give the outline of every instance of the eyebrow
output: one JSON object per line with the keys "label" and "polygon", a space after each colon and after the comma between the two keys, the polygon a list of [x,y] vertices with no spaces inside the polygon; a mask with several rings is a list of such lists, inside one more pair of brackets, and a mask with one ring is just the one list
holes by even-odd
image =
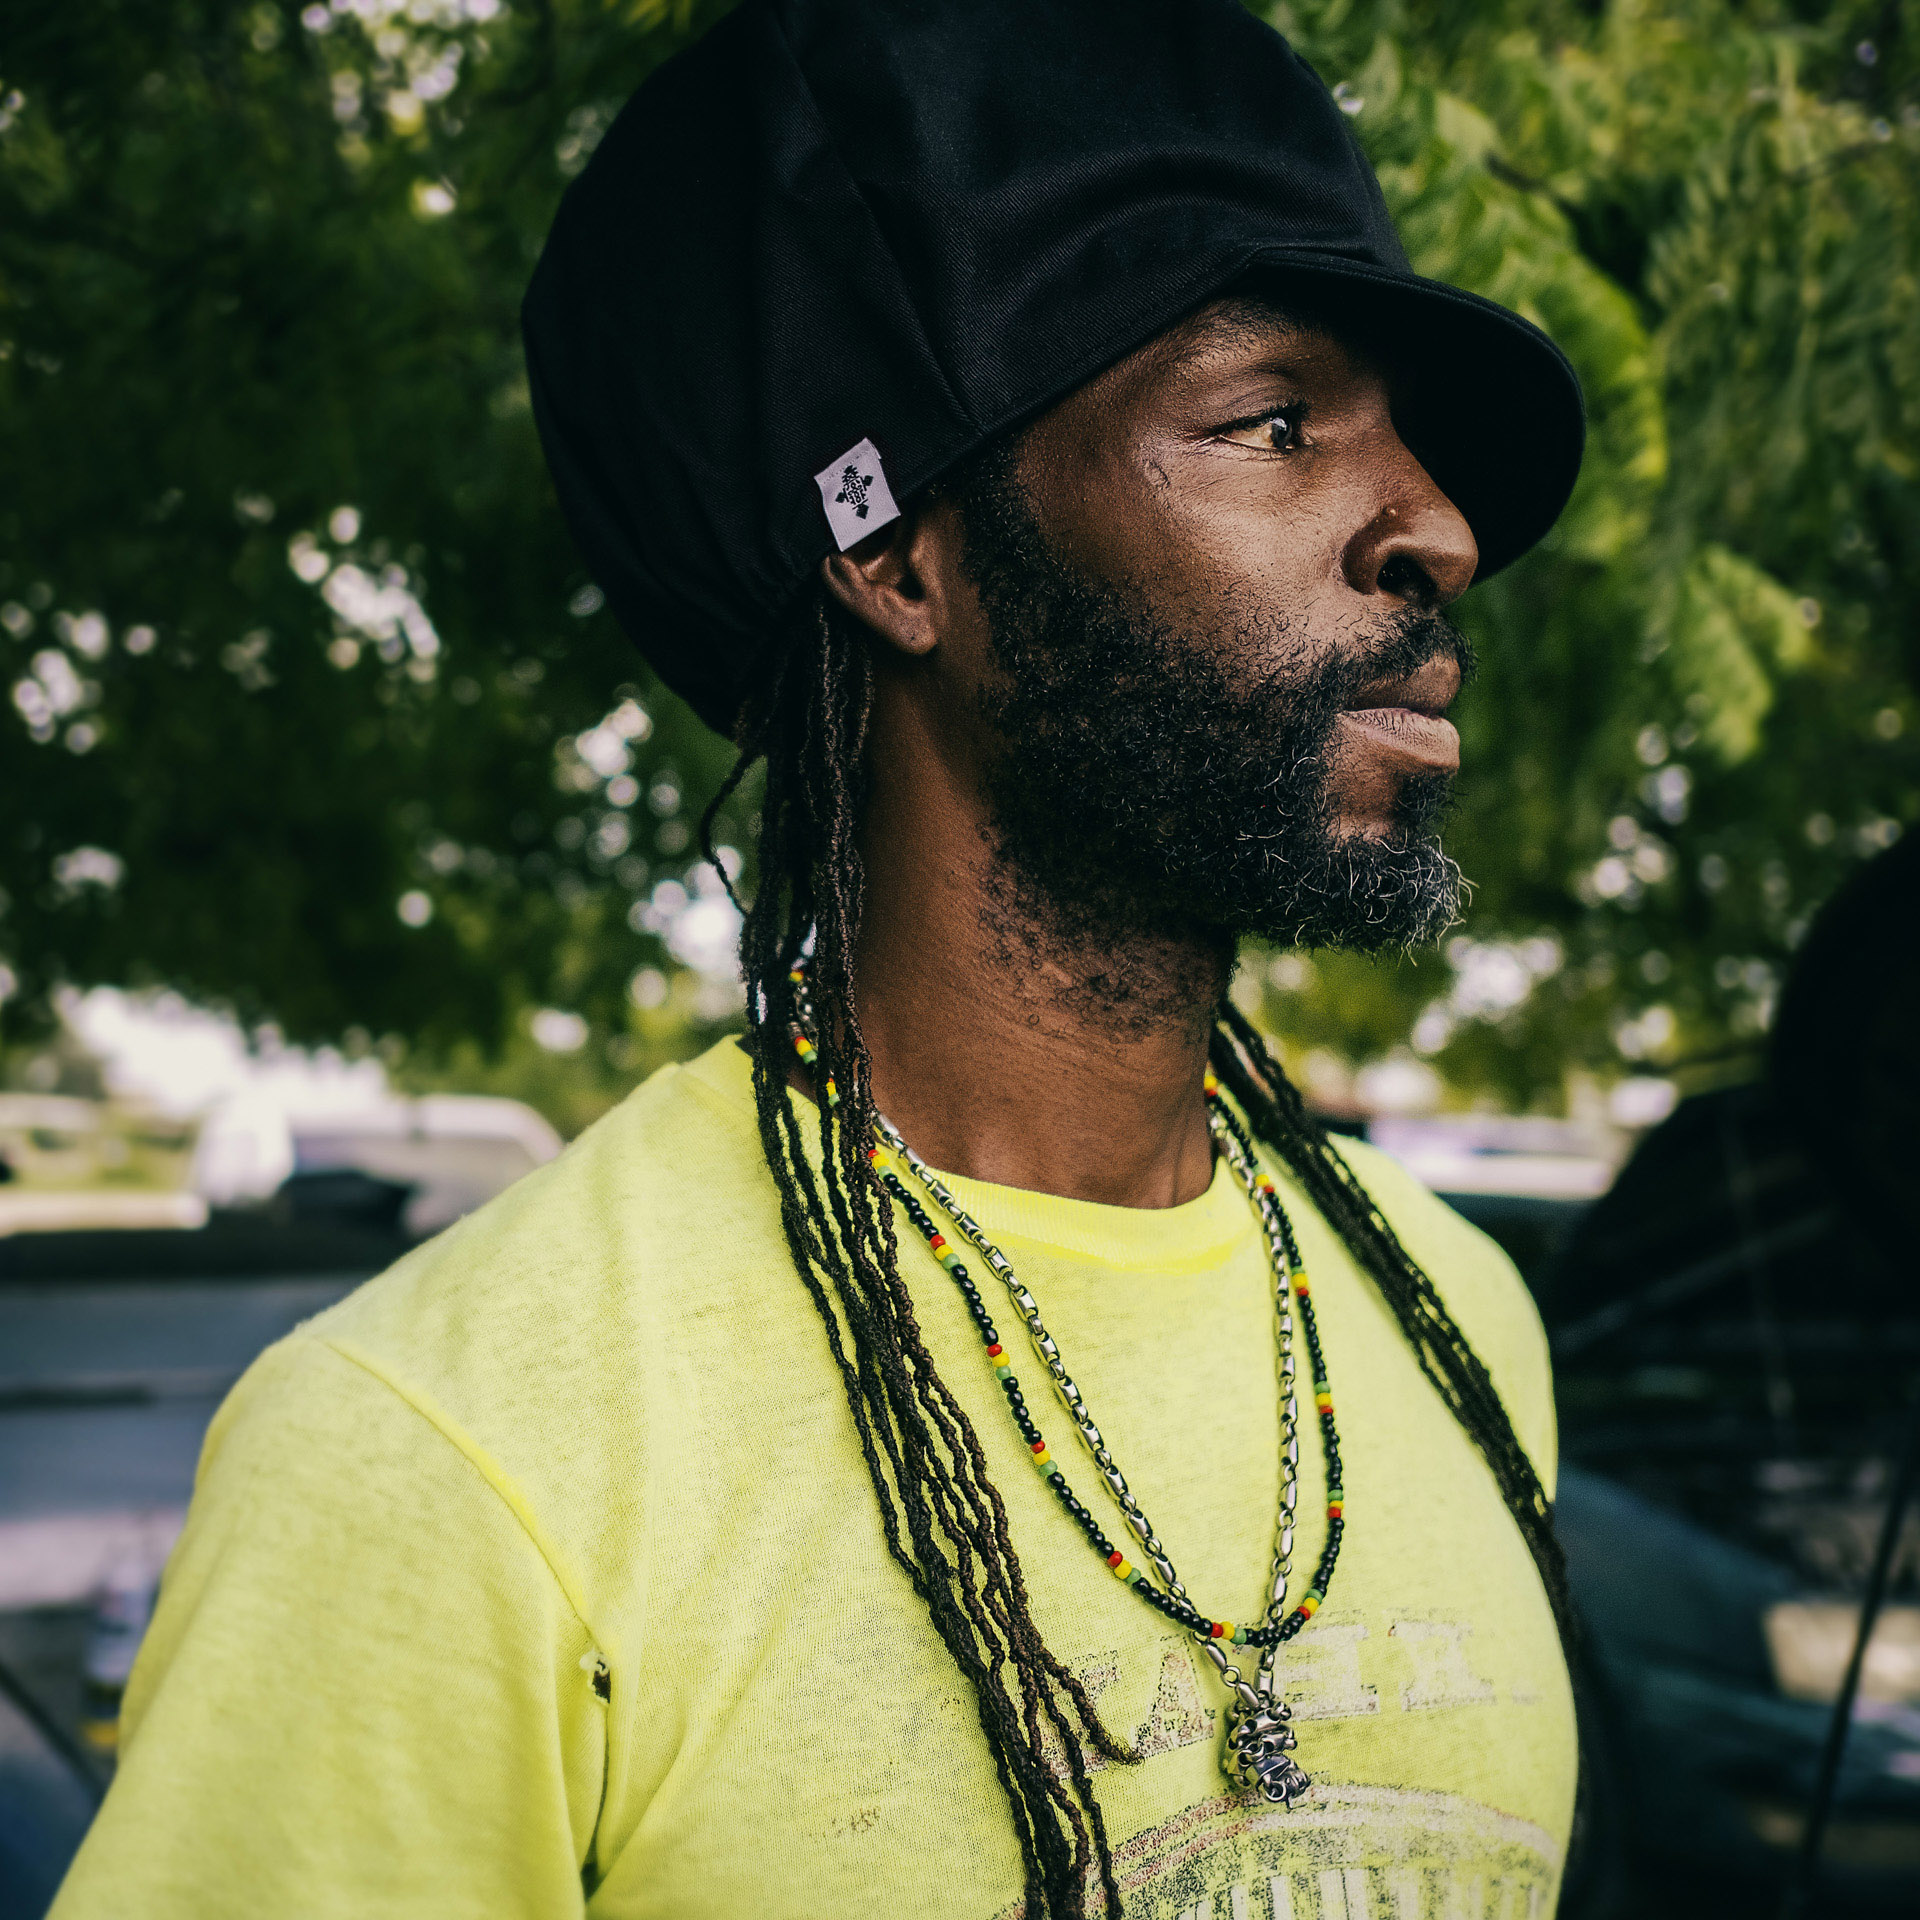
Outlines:
{"label": "eyebrow", "polygon": [[1224,347],[1258,348],[1271,344],[1276,334],[1294,336],[1323,330],[1312,321],[1289,311],[1277,302],[1250,295],[1235,295],[1191,315],[1162,338],[1165,349],[1173,365],[1189,365],[1209,352]]}

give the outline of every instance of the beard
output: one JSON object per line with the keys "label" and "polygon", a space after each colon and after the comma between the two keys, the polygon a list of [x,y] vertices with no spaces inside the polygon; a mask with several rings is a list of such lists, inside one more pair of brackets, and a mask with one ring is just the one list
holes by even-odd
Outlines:
{"label": "beard", "polygon": [[[1402,780],[1385,836],[1339,832],[1335,820],[1333,755],[1338,718],[1370,684],[1407,675],[1440,655],[1472,672],[1468,641],[1436,612],[1409,609],[1383,618],[1362,644],[1319,658],[1280,613],[1252,620],[1225,637],[1216,626],[1187,632],[1127,591],[1085,575],[1050,549],[1005,458],[983,462],[954,490],[965,527],[964,565],[982,600],[999,671],[979,697],[993,748],[985,775],[996,867],[1006,906],[1086,954],[1135,938],[1202,947],[1229,962],[1240,937],[1372,953],[1431,941],[1457,919],[1465,882],[1437,838],[1453,784],[1444,772]],[[1229,674],[1228,662],[1278,662],[1250,683]]]}

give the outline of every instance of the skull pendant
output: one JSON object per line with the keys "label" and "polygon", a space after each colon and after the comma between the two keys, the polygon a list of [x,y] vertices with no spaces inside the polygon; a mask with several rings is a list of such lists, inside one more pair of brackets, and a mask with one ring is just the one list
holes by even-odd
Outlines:
{"label": "skull pendant", "polygon": [[1310,1780],[1290,1755],[1297,1742],[1286,1704],[1269,1696],[1257,1709],[1238,1707],[1232,1714],[1223,1757],[1223,1769],[1238,1786],[1258,1789],[1267,1801],[1289,1807],[1310,1789]]}

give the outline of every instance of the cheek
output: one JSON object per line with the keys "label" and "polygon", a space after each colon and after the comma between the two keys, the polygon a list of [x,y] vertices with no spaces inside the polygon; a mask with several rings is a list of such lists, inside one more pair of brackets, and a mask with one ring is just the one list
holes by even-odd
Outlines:
{"label": "cheek", "polygon": [[1223,457],[1188,457],[1160,482],[1146,473],[1127,494],[1113,498],[1090,530],[1095,548],[1088,558],[1106,577],[1137,582],[1163,610],[1189,626],[1219,625],[1223,641],[1238,632],[1324,625],[1344,587],[1339,517],[1328,504],[1311,497],[1279,502],[1273,469]]}

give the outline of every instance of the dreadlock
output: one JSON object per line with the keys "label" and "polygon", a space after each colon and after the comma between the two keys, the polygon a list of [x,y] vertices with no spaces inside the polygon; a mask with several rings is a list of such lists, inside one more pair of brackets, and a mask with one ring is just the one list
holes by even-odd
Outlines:
{"label": "dreadlock", "polygon": [[[714,824],[755,763],[765,760],[756,895],[743,909],[742,951],[757,1120],[793,1262],[823,1323],[879,1506],[885,1539],[971,1689],[1022,1853],[1028,1920],[1080,1920],[1096,1876],[1109,1914],[1121,1911],[1111,1851],[1089,1777],[1087,1748],[1121,1763],[1137,1757],[1103,1726],[1083,1686],[1040,1639],[1005,1514],[972,1422],[936,1370],[900,1272],[891,1205],[866,1154],[876,1112],[852,983],[864,880],[857,836],[865,798],[863,754],[871,691],[869,656],[861,630],[822,588],[801,605],[740,718],[738,761],[702,820],[703,850],[719,866]],[[1308,1111],[1253,1026],[1225,1002],[1210,1050],[1215,1069],[1256,1135],[1276,1151],[1385,1296],[1433,1385],[1483,1452],[1539,1567],[1563,1639],[1571,1647],[1572,1614],[1546,1496],[1487,1374],[1432,1285]],[[817,1101],[818,1172],[803,1145],[801,1116],[788,1094],[794,965],[804,957],[817,1020],[818,1077],[835,1081],[839,1101]]]}
{"label": "dreadlock", "polygon": [[1393,1228],[1287,1077],[1257,1029],[1228,999],[1222,1001],[1209,1053],[1215,1072],[1241,1108],[1256,1136],[1275,1149],[1328,1224],[1333,1227],[1392,1310],[1426,1377],[1483,1454],[1535,1561],[1564,1646],[1571,1657],[1579,1640],[1563,1555],[1552,1525],[1552,1506],[1485,1367],[1444,1304],[1432,1280],[1404,1248]]}

